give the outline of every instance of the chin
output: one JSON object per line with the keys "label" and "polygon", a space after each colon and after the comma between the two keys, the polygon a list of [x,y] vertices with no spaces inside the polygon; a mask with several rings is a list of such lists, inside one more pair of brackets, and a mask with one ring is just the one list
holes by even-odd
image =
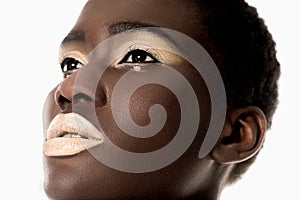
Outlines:
{"label": "chin", "polygon": [[[177,161],[167,167],[157,171],[140,174],[127,173],[115,170],[104,165],[96,159],[87,151],[84,151],[74,156],[58,157],[44,157],[44,171],[45,177],[44,186],[45,192],[50,199],[144,199],[176,199],[188,196],[185,190],[184,192],[182,185],[186,185],[187,180],[188,174],[193,173],[188,166],[182,168],[182,162]],[[189,160],[185,160],[184,163],[194,163]]]}
{"label": "chin", "polygon": [[99,162],[92,157],[87,151],[85,151],[73,156],[57,157],[44,157],[44,173],[45,177],[44,182],[44,188],[45,192],[50,199],[106,199],[111,197],[105,196],[107,192],[107,184],[110,178],[107,171],[108,169]]}
{"label": "chin", "polygon": [[109,168],[98,161],[87,151],[85,151],[73,156],[63,157],[45,157],[44,162],[44,172],[45,176],[44,187],[45,192],[50,199],[146,199],[150,199],[151,194],[156,193],[157,187],[153,186],[150,187],[148,183],[149,174],[142,175],[125,173]]}

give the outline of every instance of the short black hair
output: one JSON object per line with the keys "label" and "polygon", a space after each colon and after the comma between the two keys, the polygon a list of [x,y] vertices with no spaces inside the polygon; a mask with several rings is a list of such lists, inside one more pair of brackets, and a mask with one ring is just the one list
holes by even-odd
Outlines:
{"label": "short black hair", "polygon": [[[259,17],[256,8],[250,6],[243,0],[191,0],[193,4],[194,15],[196,16],[195,22],[199,29],[207,34],[206,39],[215,44],[213,49],[211,43],[202,44],[214,59],[222,75],[226,90],[228,103],[228,107],[232,107],[239,108],[252,105],[260,108],[265,114],[269,129],[271,126],[272,118],[278,103],[278,81],[280,74],[280,66],[276,56],[275,43],[263,19]],[[235,166],[227,182],[232,183],[240,177],[248,168],[252,164],[256,157],[256,156]]]}

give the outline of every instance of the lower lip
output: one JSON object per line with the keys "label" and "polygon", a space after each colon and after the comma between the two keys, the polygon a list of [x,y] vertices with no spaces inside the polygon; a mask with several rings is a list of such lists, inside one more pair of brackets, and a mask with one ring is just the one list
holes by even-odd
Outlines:
{"label": "lower lip", "polygon": [[88,139],[78,138],[65,138],[61,137],[59,138],[55,138],[45,141],[43,148],[43,151],[44,155],[49,156],[68,156],[75,155],[83,151],[91,148],[101,144],[103,143],[103,140]]}

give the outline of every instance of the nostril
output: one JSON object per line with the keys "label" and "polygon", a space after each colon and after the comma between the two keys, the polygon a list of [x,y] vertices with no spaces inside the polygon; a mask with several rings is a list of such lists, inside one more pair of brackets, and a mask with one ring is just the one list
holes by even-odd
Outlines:
{"label": "nostril", "polygon": [[102,87],[100,88],[99,88],[96,94],[95,101],[95,106],[98,107],[104,107],[107,103],[107,94],[106,89],[105,91],[103,87]]}
{"label": "nostril", "polygon": [[58,104],[62,110],[66,109],[67,105],[71,104],[71,101],[63,96],[61,94],[58,99]]}
{"label": "nostril", "polygon": [[74,95],[73,99],[74,103],[75,101],[77,102],[80,101],[91,102],[94,100],[89,96],[88,95],[81,93],[77,93],[79,94]]}

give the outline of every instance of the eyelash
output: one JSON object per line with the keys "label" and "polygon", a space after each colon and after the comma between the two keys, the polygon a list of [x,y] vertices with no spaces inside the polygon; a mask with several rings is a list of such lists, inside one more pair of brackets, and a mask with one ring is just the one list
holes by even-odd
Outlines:
{"label": "eyelash", "polygon": [[[131,49],[118,64],[140,64],[151,63],[155,63],[160,62],[150,53],[146,51],[148,50],[135,49]],[[73,72],[79,69],[85,65],[80,62],[80,61],[72,57],[67,57],[61,62],[60,66],[65,78],[69,76]],[[81,65],[79,68],[78,65]]]}
{"label": "eyelash", "polygon": [[[85,65],[81,63],[81,62],[74,58],[70,57],[67,57],[61,62],[60,67],[61,65],[61,69],[64,74],[64,76],[65,78],[73,72],[84,66]],[[81,67],[78,67],[78,65],[81,65]]]}
{"label": "eyelash", "polygon": [[146,50],[136,49],[132,49],[134,50],[130,50],[125,56],[118,64],[128,63],[129,64],[137,64],[151,63],[155,63],[159,62],[153,55]]}

